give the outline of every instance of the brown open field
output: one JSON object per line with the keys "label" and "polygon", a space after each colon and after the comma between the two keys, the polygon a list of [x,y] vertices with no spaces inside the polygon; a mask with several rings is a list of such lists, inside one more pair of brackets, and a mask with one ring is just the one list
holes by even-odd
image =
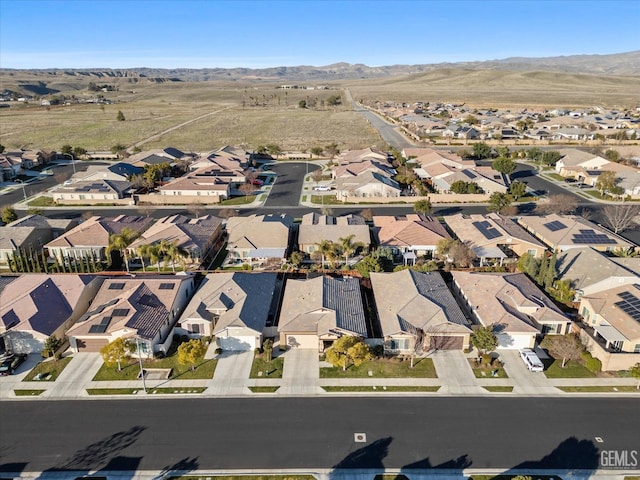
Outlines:
{"label": "brown open field", "polygon": [[[119,86],[120,91],[101,93],[115,103],[102,106],[91,104],[43,107],[36,103],[0,109],[0,143],[9,148],[31,148],[57,151],[64,144],[83,147],[90,151],[108,150],[117,143],[130,146],[173,128],[170,132],[143,144],[142,149],[171,146],[188,151],[204,151],[226,145],[245,145],[250,149],[262,144],[276,143],[286,150],[305,150],[335,142],[341,149],[385,146],[379,136],[360,115],[353,113],[345,105],[334,108],[322,106],[322,101],[348,87],[354,99],[401,101],[464,102],[473,106],[509,106],[515,108],[541,106],[554,107],[602,106],[635,107],[640,98],[640,78],[540,72],[507,72],[495,70],[442,69],[427,73],[392,78],[344,81],[330,84],[333,90],[281,90],[274,83],[202,82],[132,83],[130,79],[86,79],[56,78],[47,80],[46,87],[60,90],[60,94],[88,98],[92,95],[86,88],[90,80]],[[317,101],[317,108],[300,109],[296,106],[301,99]],[[17,78],[2,76],[2,88],[9,88],[18,83]],[[120,109],[127,120],[119,123],[115,117]],[[39,77],[24,80],[34,85],[43,79]]]}
{"label": "brown open field", "polygon": [[494,70],[468,70],[452,68],[412,75],[406,77],[371,80],[353,81],[346,84],[355,100],[390,100],[402,102],[413,102],[418,101],[467,103],[477,107],[512,107],[517,108],[538,106],[543,107],[591,107],[600,106],[622,108],[635,107],[640,100],[640,77],[593,75],[547,72],[518,72]]}
{"label": "brown open field", "polygon": [[[333,108],[320,106],[321,101],[340,92],[336,90],[282,90],[273,85],[245,85],[202,82],[198,83],[174,83],[121,86],[120,92],[108,92],[103,95],[115,102],[109,105],[81,104],[47,107],[29,105],[0,110],[0,143],[9,148],[36,148],[57,150],[64,144],[83,147],[89,150],[108,150],[117,143],[129,146],[188,121],[209,114],[205,117],[144,144],[144,149],[171,146],[190,151],[202,151],[228,144],[235,145],[246,144],[249,149],[268,143],[275,143],[287,150],[301,150],[336,142],[341,149],[360,148],[382,143],[378,135],[361,116],[350,111],[344,106]],[[297,105],[300,99],[317,99],[318,109],[298,109]],[[59,93],[88,96],[86,91],[68,90]],[[115,117],[119,109],[124,113],[126,121],[118,122]]]}

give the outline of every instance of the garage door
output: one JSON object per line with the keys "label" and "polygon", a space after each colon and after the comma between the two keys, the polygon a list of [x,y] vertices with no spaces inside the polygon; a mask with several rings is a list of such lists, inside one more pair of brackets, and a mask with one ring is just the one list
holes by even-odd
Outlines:
{"label": "garage door", "polygon": [[460,336],[430,336],[430,350],[463,350],[463,342],[464,338]]}
{"label": "garage door", "polygon": [[101,348],[110,342],[106,339],[84,339],[76,338],[76,345],[78,352],[99,352]]}
{"label": "garage door", "polygon": [[523,348],[530,348],[532,345],[532,339],[535,338],[530,335],[521,335],[504,333],[496,334],[498,341],[498,345],[497,349],[508,349],[517,350]]}
{"label": "garage door", "polygon": [[286,343],[289,348],[297,348],[312,349],[319,350],[319,341],[317,335],[310,335],[296,334],[294,335],[286,335]]}
{"label": "garage door", "polygon": [[258,347],[256,337],[252,336],[239,336],[237,337],[217,337],[217,343],[219,347],[223,350],[230,351],[241,351],[252,350]]}

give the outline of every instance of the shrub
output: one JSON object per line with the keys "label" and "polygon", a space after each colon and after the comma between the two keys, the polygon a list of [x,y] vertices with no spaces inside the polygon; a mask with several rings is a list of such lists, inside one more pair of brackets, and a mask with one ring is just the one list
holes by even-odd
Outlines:
{"label": "shrub", "polygon": [[51,350],[47,349],[43,349],[41,352],[41,356],[44,358],[48,358],[52,356],[52,354]]}
{"label": "shrub", "polygon": [[220,354],[222,353],[222,349],[218,347],[218,348],[215,349],[215,354]]}
{"label": "shrub", "polygon": [[156,359],[161,359],[165,357],[165,353],[161,351],[156,351],[158,352],[154,352],[153,357]]}
{"label": "shrub", "polygon": [[592,356],[590,352],[586,351],[581,353],[581,358],[583,362],[585,367],[590,371],[594,373],[600,372],[602,368],[602,364],[600,360]]}
{"label": "shrub", "polygon": [[384,354],[384,346],[379,344],[377,345],[376,345],[372,348],[372,352],[375,357],[382,357]]}
{"label": "shrub", "polygon": [[60,352],[55,352],[53,356],[56,361],[61,360],[62,356],[62,353]]}
{"label": "shrub", "polygon": [[188,335],[181,335],[180,338],[180,342],[183,343],[188,342],[189,340],[189,339]]}
{"label": "shrub", "polygon": [[257,355],[263,354],[262,353],[262,349],[260,347],[256,347],[254,350],[254,354]]}
{"label": "shrub", "polygon": [[490,354],[486,353],[482,355],[482,359],[481,363],[487,365],[492,365],[494,360],[493,356]]}

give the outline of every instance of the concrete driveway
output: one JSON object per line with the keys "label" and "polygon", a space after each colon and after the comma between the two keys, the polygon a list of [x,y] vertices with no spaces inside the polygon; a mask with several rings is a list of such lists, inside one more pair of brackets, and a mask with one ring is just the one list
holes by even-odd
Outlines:
{"label": "concrete driveway", "polygon": [[556,394],[557,391],[543,372],[532,372],[527,369],[517,350],[499,350],[500,358],[504,364],[504,368],[512,382],[514,386],[513,393],[517,394],[536,395],[543,395]]}
{"label": "concrete driveway", "polygon": [[227,351],[218,356],[218,361],[213,379],[209,390],[212,395],[246,395],[248,391],[247,386],[253,360],[255,353],[251,350],[245,351]]}
{"label": "concrete driveway", "polygon": [[278,393],[285,395],[313,395],[324,392],[319,386],[319,358],[317,350],[313,349],[308,349],[294,348],[289,350],[284,354],[285,356],[282,385]]}
{"label": "concrete driveway", "polygon": [[438,377],[442,382],[441,393],[455,395],[473,395],[484,394],[485,390],[480,386],[463,352],[456,350],[441,350],[435,352],[431,357],[434,363]]}

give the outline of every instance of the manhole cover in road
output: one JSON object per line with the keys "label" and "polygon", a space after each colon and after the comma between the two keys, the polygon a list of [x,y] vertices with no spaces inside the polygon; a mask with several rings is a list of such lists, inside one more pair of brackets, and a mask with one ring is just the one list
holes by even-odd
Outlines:
{"label": "manhole cover in road", "polygon": [[354,436],[354,441],[357,443],[366,443],[366,434],[364,433],[355,433]]}
{"label": "manhole cover in road", "polygon": [[595,437],[596,442],[601,443],[605,442],[604,441],[601,437]]}

